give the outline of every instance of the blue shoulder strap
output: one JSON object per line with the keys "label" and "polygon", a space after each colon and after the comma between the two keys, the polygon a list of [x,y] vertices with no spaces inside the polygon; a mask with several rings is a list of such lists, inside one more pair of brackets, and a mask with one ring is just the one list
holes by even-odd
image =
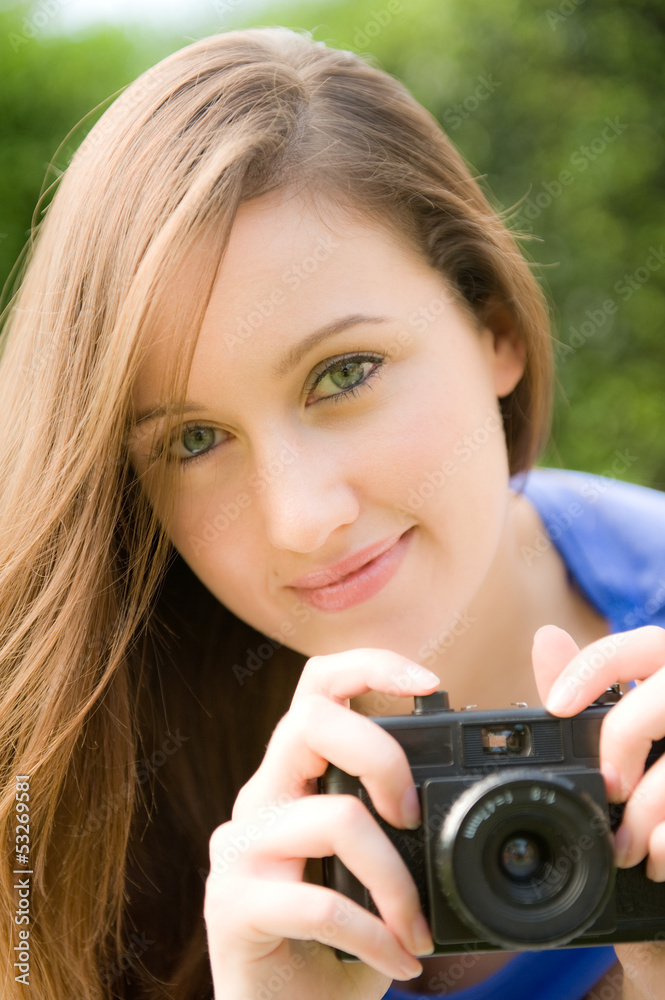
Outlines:
{"label": "blue shoulder strap", "polygon": [[518,492],[523,492],[538,510],[548,534],[522,553],[527,560],[537,559],[544,546],[554,544],[580,588],[596,608],[609,619],[613,631],[622,631],[648,624],[665,625],[665,493],[644,487],[583,472],[549,469],[534,469],[529,472],[512,478],[511,487]]}
{"label": "blue shoulder strap", "polygon": [[[603,947],[545,950],[537,952],[522,952],[482,983],[458,990],[455,983],[462,982],[465,968],[461,963],[453,963],[445,977],[433,977],[432,986],[436,986],[435,996],[450,996],[452,1000],[563,1000],[582,1000],[588,992],[617,961],[613,947]],[[431,1000],[431,996],[407,993],[394,984],[384,996],[384,1000]],[[617,966],[617,987],[621,980],[621,973]],[[470,952],[461,957],[468,960],[474,958]]]}

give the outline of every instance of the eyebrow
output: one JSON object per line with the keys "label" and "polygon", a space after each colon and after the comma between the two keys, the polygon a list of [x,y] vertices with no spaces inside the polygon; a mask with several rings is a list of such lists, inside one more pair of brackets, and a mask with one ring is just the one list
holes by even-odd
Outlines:
{"label": "eyebrow", "polygon": [[[176,404],[161,403],[139,413],[132,421],[130,427],[131,432],[135,431],[139,426],[149,423],[176,412],[180,412],[180,408]],[[205,409],[204,404],[193,401],[187,401],[181,411],[183,414]]]}
{"label": "eyebrow", "polygon": [[384,323],[390,321],[388,317],[359,314],[347,315],[332,321],[315,331],[290,350],[279,363],[272,367],[273,374],[277,377],[284,377],[292,371],[307,354],[311,350],[322,341],[353,326],[370,323]]}
{"label": "eyebrow", "polygon": [[[312,333],[290,349],[286,355],[272,368],[273,375],[278,378],[282,378],[289,374],[311,350],[323,341],[353,326],[364,324],[374,324],[390,322],[390,317],[376,316],[354,313],[335,319]],[[174,403],[160,403],[138,413],[131,426],[132,431],[143,425],[175,412],[179,409]],[[204,410],[206,405],[193,401],[187,401],[182,408],[183,415],[185,413]]]}

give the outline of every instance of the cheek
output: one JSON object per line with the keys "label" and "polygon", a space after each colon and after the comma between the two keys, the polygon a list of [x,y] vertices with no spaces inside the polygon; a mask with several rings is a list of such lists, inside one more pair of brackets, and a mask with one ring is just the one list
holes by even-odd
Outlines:
{"label": "cheek", "polygon": [[198,490],[195,483],[189,487],[183,486],[176,495],[169,536],[173,544],[193,571],[217,597],[225,602],[226,595],[251,574],[251,567],[257,565],[252,553],[251,511],[246,504],[238,502],[234,494],[216,493],[211,490]]}
{"label": "cheek", "polygon": [[229,516],[228,509],[205,517],[197,526],[196,532],[187,532],[177,525],[171,535],[173,543],[189,567],[217,599],[237,616],[259,630],[267,633],[274,625],[274,610],[264,605],[265,587],[258,582],[264,578],[265,564],[256,546],[256,537],[244,523],[247,512],[242,510],[236,518]]}
{"label": "cheek", "polygon": [[503,425],[497,402],[491,392],[466,393],[457,385],[439,381],[436,385],[423,386],[423,391],[398,408],[389,428],[382,428],[365,440],[363,451],[364,482],[380,482],[390,490],[390,496],[399,506],[416,511],[425,503],[434,507],[455,502],[473,505],[486,503],[489,494],[507,479],[508,463]]}
{"label": "cheek", "polygon": [[292,624],[275,607],[270,595],[269,579],[270,567],[266,560],[266,551],[260,525],[256,520],[257,509],[254,503],[240,504],[232,495],[216,495],[206,504],[193,500],[178,505],[178,509],[170,535],[172,542],[192,571],[219,601],[239,618],[266,635],[280,634],[282,643]]}

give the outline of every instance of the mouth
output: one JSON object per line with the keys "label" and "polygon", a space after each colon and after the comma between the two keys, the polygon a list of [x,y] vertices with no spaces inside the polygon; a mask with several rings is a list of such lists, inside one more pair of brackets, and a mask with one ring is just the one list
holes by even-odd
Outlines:
{"label": "mouth", "polygon": [[406,555],[413,537],[415,525],[400,535],[378,543],[331,567],[316,571],[293,582],[290,586],[304,603],[321,611],[335,611],[344,610],[366,601],[385,588],[396,574]]}

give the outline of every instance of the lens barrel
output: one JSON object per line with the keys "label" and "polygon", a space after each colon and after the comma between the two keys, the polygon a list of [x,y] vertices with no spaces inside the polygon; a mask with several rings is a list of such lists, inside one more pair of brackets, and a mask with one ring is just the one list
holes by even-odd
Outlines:
{"label": "lens barrel", "polygon": [[533,949],[561,946],[581,934],[597,919],[607,904],[614,886],[613,848],[608,817],[588,793],[579,791],[568,777],[529,768],[510,768],[474,783],[459,795],[449,810],[434,848],[434,863],[439,883],[449,905],[478,938],[506,948]]}

